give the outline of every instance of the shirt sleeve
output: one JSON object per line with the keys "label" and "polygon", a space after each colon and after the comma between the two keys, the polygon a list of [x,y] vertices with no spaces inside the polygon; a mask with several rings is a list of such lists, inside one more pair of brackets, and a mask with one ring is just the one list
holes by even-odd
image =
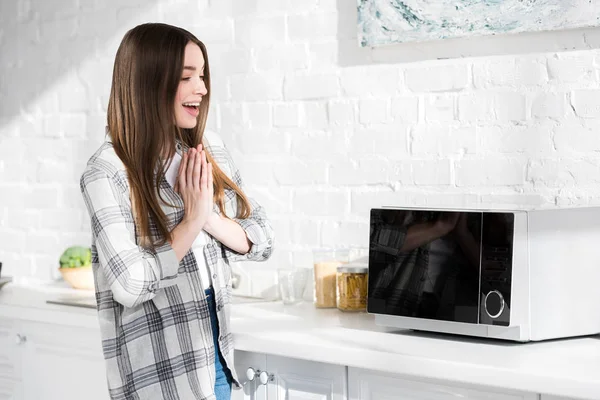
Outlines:
{"label": "shirt sleeve", "polygon": [[[246,194],[242,178],[227,148],[224,145],[222,149],[231,173],[230,179],[245,193],[250,205],[250,215],[246,218],[238,218],[234,216],[231,218],[240,225],[245,232],[249,240],[252,244],[248,253],[242,254],[236,252],[224,246],[223,247],[225,254],[229,261],[265,261],[271,256],[274,242],[274,231],[263,207],[255,200]],[[226,193],[226,198],[236,199],[232,190],[231,193]]]}
{"label": "shirt sleeve", "polygon": [[134,307],[153,298],[157,290],[175,284],[179,266],[177,258],[174,251],[168,242],[152,251],[147,250],[136,244],[135,237],[135,227],[131,207],[125,200],[119,185],[104,171],[92,167],[86,169],[80,180],[80,187],[91,221],[92,234],[95,239],[100,268],[106,279],[115,300],[127,307]]}

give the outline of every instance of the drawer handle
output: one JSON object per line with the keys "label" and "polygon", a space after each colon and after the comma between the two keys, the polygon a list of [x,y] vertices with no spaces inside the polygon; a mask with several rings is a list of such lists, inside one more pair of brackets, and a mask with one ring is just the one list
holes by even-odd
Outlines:
{"label": "drawer handle", "polygon": [[254,368],[250,367],[249,367],[246,372],[246,378],[250,381],[254,381],[254,379],[258,377],[258,381],[259,381],[261,385],[266,385],[270,382],[274,382],[274,375],[269,373],[265,371],[255,370]]}
{"label": "drawer handle", "polygon": [[266,371],[257,371],[258,373],[259,380],[261,385],[266,385],[270,382],[274,382],[274,375],[272,374],[270,374]]}

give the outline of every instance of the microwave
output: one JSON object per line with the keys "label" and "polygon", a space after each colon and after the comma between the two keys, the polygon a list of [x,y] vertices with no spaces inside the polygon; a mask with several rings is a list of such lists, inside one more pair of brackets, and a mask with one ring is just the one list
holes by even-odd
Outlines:
{"label": "microwave", "polygon": [[376,324],[389,327],[483,337],[525,342],[595,334],[600,333],[600,207],[532,210],[493,210],[383,207],[370,210],[369,262],[367,312],[375,315]]}

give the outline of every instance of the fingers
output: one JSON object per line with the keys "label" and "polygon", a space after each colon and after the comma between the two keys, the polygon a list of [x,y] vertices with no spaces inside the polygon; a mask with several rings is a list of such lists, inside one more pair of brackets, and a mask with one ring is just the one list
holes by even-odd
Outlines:
{"label": "fingers", "polygon": [[195,149],[191,149],[188,151],[189,155],[188,160],[186,167],[186,187],[193,187],[194,183],[193,178],[194,168],[197,156]]}
{"label": "fingers", "polygon": [[182,188],[186,186],[186,168],[188,160],[189,157],[187,152],[184,152],[183,155],[182,160],[179,167],[178,173],[178,177],[176,185],[178,189]]}
{"label": "fingers", "polygon": [[201,154],[200,152],[196,152],[196,157],[194,165],[193,176],[193,186],[194,190],[200,190],[200,183],[201,167],[202,169],[201,162]]}
{"label": "fingers", "polygon": [[202,151],[201,156],[202,169],[202,173],[200,185],[200,189],[203,190],[207,190],[208,188],[208,177],[209,173],[206,159],[206,155],[205,151]]}
{"label": "fingers", "polygon": [[[212,163],[207,162],[207,166],[208,182],[208,187],[209,193],[213,194],[213,178]],[[212,199],[212,194],[211,197]]]}

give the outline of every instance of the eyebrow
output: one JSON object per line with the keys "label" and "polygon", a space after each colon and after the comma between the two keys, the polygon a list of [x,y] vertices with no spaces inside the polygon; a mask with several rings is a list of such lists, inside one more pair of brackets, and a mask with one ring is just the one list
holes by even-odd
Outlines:
{"label": "eyebrow", "polygon": [[[187,70],[196,71],[197,69],[196,67],[192,66],[184,66],[184,68],[182,69]],[[201,69],[204,70],[204,67]]]}

